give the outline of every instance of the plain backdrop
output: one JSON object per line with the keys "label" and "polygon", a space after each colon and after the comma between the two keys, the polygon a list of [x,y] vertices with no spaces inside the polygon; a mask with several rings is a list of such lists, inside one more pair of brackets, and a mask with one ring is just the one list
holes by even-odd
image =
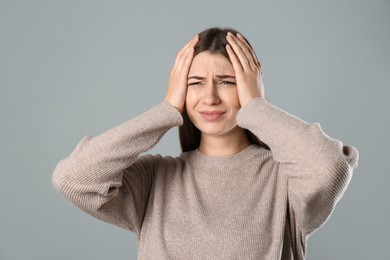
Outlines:
{"label": "plain backdrop", "polygon": [[[271,103],[308,122],[319,122],[328,135],[358,148],[360,155],[359,165],[347,190],[330,219],[308,241],[308,260],[363,259],[389,259],[390,205],[389,172],[387,167],[390,125],[388,111],[390,90],[390,0],[264,1],[181,1],[25,0],[0,0],[0,151],[1,169],[0,192],[0,260],[49,259],[63,260],[76,259],[137,259],[137,240],[134,234],[93,218],[78,209],[56,192],[51,183],[51,176],[57,162],[68,155],[85,134],[96,135],[136,116],[162,101],[165,95],[169,76],[177,51],[192,37],[204,29],[215,26],[236,28],[249,39],[262,63],[267,96]],[[150,153],[176,156],[180,153],[177,131],[174,127]]]}

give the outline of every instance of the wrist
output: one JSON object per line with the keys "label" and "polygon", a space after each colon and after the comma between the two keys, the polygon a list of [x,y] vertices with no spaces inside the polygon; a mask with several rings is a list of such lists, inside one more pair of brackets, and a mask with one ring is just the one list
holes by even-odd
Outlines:
{"label": "wrist", "polygon": [[265,97],[259,93],[257,93],[255,94],[249,95],[249,94],[243,97],[240,97],[240,101],[241,107],[242,107],[246,106],[249,102],[257,98],[261,98],[265,99]]}
{"label": "wrist", "polygon": [[183,112],[183,106],[178,105],[174,102],[173,102],[167,98],[165,98],[165,101],[169,103],[169,104],[175,108],[181,113]]}

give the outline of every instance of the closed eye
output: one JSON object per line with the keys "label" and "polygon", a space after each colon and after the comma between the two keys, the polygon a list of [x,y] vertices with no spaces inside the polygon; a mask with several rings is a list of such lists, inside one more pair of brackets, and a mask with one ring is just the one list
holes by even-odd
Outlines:
{"label": "closed eye", "polygon": [[188,83],[188,86],[197,85],[202,85],[202,82],[200,81],[196,82],[194,82]]}
{"label": "closed eye", "polygon": [[231,81],[220,81],[219,84],[226,85],[236,85],[236,83]]}
{"label": "closed eye", "polygon": [[[218,85],[236,85],[236,83],[235,82],[223,80],[223,81],[218,82]],[[202,81],[196,81],[198,82],[194,82],[188,83],[188,86],[205,85],[204,84]]]}

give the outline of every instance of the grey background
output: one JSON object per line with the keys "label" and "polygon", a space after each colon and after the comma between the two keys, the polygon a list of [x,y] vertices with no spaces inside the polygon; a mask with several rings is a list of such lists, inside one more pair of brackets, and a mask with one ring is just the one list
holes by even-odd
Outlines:
{"label": "grey background", "polygon": [[[177,52],[188,40],[203,29],[213,26],[230,26],[240,30],[251,42],[263,64],[266,93],[272,103],[309,122],[320,122],[323,129],[328,135],[358,148],[360,155],[359,167],[355,172],[349,187],[329,221],[308,240],[308,259],[390,259],[389,244],[389,176],[387,168],[390,124],[388,113],[390,58],[390,2],[386,0],[360,1],[192,1],[78,1],[38,0],[34,1],[0,0],[0,150],[1,170],[0,193],[0,260],[30,259],[137,259],[137,242],[134,234],[94,219],[78,209],[59,195],[51,185],[51,175],[57,162],[68,155],[82,137],[87,134],[96,135],[134,117],[162,101],[164,97],[170,71]],[[180,153],[176,129],[172,129],[151,152],[174,155]]]}

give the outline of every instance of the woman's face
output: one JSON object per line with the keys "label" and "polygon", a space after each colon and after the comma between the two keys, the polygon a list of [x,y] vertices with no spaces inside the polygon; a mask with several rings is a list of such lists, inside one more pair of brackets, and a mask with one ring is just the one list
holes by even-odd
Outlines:
{"label": "woman's face", "polygon": [[236,116],[241,106],[239,101],[234,70],[229,60],[222,55],[214,54],[207,52],[202,52],[195,56],[189,71],[188,80],[188,84],[186,100],[186,110],[189,117],[193,124],[201,131],[203,135],[221,136],[231,132],[233,129],[237,129]]}

